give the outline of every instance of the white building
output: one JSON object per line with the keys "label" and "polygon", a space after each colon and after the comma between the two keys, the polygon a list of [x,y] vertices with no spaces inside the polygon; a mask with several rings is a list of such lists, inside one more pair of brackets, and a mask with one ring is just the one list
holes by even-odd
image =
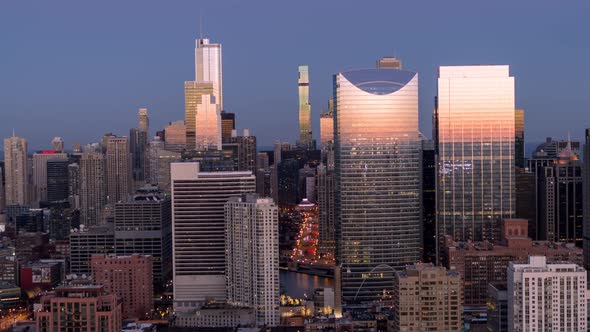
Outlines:
{"label": "white building", "polygon": [[195,54],[195,82],[211,82],[213,86],[213,94],[217,99],[222,111],[223,109],[223,99],[222,76],[222,48],[221,44],[211,43],[209,39],[204,38],[196,39]]}
{"label": "white building", "polygon": [[222,301],[226,300],[226,285],[225,268],[226,262],[224,205],[230,197],[255,192],[255,176],[250,172],[200,172],[198,163],[171,163],[171,180],[173,227],[173,257],[174,309],[178,311],[190,311],[200,307],[209,300]]}
{"label": "white building", "polygon": [[28,196],[27,166],[28,162],[27,153],[27,139],[14,136],[4,139],[5,183],[5,201],[6,205],[23,205],[29,203]]}
{"label": "white building", "polygon": [[530,256],[528,263],[511,262],[508,268],[508,321],[509,331],[519,332],[524,331],[586,331],[587,323],[587,293],[586,282],[587,278],[585,269],[575,264],[563,262],[547,263],[545,256]]}
{"label": "white building", "polygon": [[279,281],[278,207],[271,198],[260,198],[255,194],[251,194],[240,197],[232,197],[225,205],[225,215],[226,231],[225,238],[227,258],[226,265],[228,301],[233,304],[254,307],[258,326],[277,326],[279,322],[279,306],[280,302]]}

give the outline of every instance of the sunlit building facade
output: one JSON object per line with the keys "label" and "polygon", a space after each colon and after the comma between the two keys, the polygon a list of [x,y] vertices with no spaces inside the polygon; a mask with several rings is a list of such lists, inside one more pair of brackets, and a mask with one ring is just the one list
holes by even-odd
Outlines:
{"label": "sunlit building facade", "polygon": [[24,205],[29,203],[28,194],[28,189],[27,172],[28,168],[27,145],[27,140],[24,138],[14,136],[4,139],[4,155],[5,189],[5,201],[6,205]]}
{"label": "sunlit building facade", "polygon": [[298,86],[299,92],[299,139],[297,142],[297,146],[305,148],[312,148],[313,141],[312,137],[311,120],[311,106],[309,100],[309,69],[307,65],[300,65],[299,70]]}
{"label": "sunlit building facade", "polygon": [[222,66],[222,44],[211,43],[209,39],[205,38],[196,39],[195,56],[195,82],[210,82],[212,85],[212,94],[216,96],[220,106],[220,110],[223,110]]}
{"label": "sunlit building facade", "polygon": [[509,75],[509,65],[477,65],[475,66],[443,66],[439,67],[438,94],[434,117],[435,139],[437,158],[437,219],[439,231],[439,241],[447,233],[457,240],[484,240],[497,241],[500,230],[499,219],[512,217],[515,210],[515,168],[514,163],[515,127],[515,115],[514,78]]}
{"label": "sunlit building facade", "polygon": [[393,272],[420,260],[421,228],[421,142],[418,130],[418,76],[415,72],[387,69],[367,69],[339,73],[334,76],[335,170],[336,251],[337,263],[342,266],[342,297],[345,302],[366,302],[377,300],[380,294],[391,293]]}
{"label": "sunlit building facade", "polygon": [[201,82],[189,81],[185,83],[185,109],[186,141],[186,148],[191,151],[207,149],[211,147],[215,149],[221,149],[221,122],[220,107],[213,92],[213,83],[209,82]]}
{"label": "sunlit building facade", "polygon": [[526,163],[525,160],[525,110],[521,109],[516,109],[514,114],[515,116],[515,143],[514,147],[515,157],[515,166],[520,168],[524,168]]}
{"label": "sunlit building facade", "polygon": [[166,150],[176,152],[182,152],[186,148],[187,130],[186,126],[184,121],[174,121],[165,127],[165,139],[164,137],[165,144],[164,146]]}

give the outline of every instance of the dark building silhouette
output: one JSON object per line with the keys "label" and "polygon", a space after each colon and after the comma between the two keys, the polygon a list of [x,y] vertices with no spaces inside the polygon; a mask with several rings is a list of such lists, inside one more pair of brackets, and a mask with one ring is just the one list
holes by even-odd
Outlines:
{"label": "dark building silhouette", "polygon": [[49,202],[54,202],[67,201],[69,196],[69,183],[68,170],[69,160],[64,160],[57,159],[55,160],[47,160],[47,197]]}
{"label": "dark building silhouette", "polygon": [[436,178],[435,155],[434,142],[430,140],[425,140],[422,144],[422,196],[423,238],[423,247],[422,258],[425,263],[436,263]]}
{"label": "dark building silhouette", "polygon": [[289,207],[293,207],[299,203],[298,194],[299,172],[299,162],[295,159],[284,159],[277,165],[278,189],[278,203],[280,208]]}

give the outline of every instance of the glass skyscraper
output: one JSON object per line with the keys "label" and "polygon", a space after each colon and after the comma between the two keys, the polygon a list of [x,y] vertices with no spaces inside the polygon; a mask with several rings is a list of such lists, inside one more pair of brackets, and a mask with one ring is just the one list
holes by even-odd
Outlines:
{"label": "glass skyscraper", "polygon": [[376,300],[383,294],[391,296],[393,272],[420,260],[421,228],[421,143],[418,128],[418,74],[413,72],[389,69],[366,69],[339,73],[334,76],[334,99],[335,177],[336,187],[335,194],[337,263],[342,267],[341,280],[343,300],[348,303],[368,302]]}
{"label": "glass skyscraper", "polygon": [[509,75],[509,65],[477,65],[475,66],[443,66],[439,67],[438,94],[434,117],[434,123],[437,154],[437,220],[440,240],[445,235],[450,235],[456,240],[486,240],[495,241],[499,239],[499,219],[513,217],[515,209],[515,164],[514,160],[515,136],[515,109],[514,78]]}
{"label": "glass skyscraper", "polygon": [[299,96],[299,128],[300,134],[297,143],[298,146],[308,149],[312,148],[313,142],[311,124],[311,106],[309,100],[309,69],[307,65],[301,65],[298,70],[299,72],[298,84]]}

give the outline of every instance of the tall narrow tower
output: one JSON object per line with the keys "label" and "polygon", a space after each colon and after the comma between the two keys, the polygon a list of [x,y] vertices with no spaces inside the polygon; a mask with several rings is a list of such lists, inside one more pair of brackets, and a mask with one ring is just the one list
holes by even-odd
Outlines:
{"label": "tall narrow tower", "polygon": [[308,149],[312,148],[311,111],[311,106],[309,100],[309,69],[307,65],[301,65],[299,68],[299,77],[298,81],[299,97],[299,139],[297,142],[298,147],[302,147]]}
{"label": "tall narrow tower", "polygon": [[195,55],[195,82],[211,82],[213,86],[213,95],[215,95],[222,111],[223,109],[222,67],[222,48],[221,44],[210,43],[210,40],[206,38],[200,38],[196,40]]}
{"label": "tall narrow tower", "polygon": [[27,154],[27,139],[14,136],[4,139],[5,178],[5,195],[6,205],[23,205],[28,203],[28,198],[27,165],[28,161]]}
{"label": "tall narrow tower", "polygon": [[144,131],[149,133],[149,122],[148,109],[146,108],[141,108],[138,110],[139,130]]}

